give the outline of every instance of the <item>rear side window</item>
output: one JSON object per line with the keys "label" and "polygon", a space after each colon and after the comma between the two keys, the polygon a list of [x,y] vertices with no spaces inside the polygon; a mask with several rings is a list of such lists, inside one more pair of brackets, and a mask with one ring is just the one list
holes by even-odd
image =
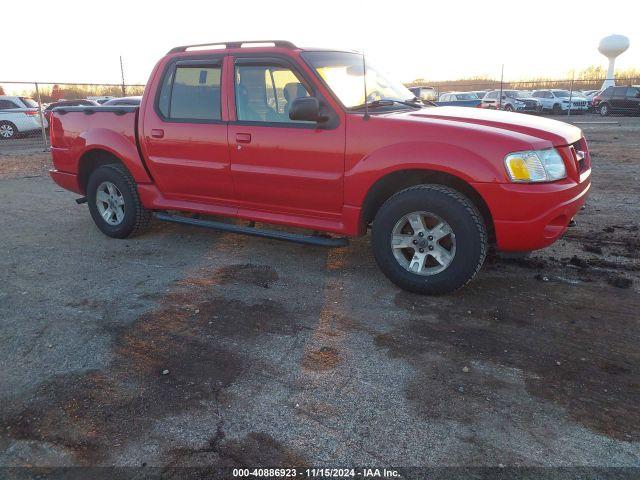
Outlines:
{"label": "rear side window", "polygon": [[640,97],[640,89],[639,89],[635,87],[629,87],[627,92],[627,96],[631,98],[635,98]]}
{"label": "rear side window", "polygon": [[20,97],[20,99],[27,108],[38,108],[38,103],[33,100],[33,99],[25,97]]}
{"label": "rear side window", "polygon": [[19,108],[21,108],[20,107],[11,101],[7,100],[0,100],[0,110]]}
{"label": "rear side window", "polygon": [[221,119],[220,87],[221,83],[221,67],[216,65],[191,65],[185,66],[177,65],[175,69],[171,70],[165,75],[158,104],[158,108],[165,119],[184,121],[192,120],[201,121]]}

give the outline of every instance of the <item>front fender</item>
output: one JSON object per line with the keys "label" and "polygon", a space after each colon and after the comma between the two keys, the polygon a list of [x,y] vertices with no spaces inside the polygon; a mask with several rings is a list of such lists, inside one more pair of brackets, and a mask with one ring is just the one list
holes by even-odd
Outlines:
{"label": "front fender", "polygon": [[504,173],[497,168],[496,164],[469,149],[448,143],[431,141],[419,141],[393,144],[375,150],[353,164],[345,173],[345,204],[360,207],[363,203],[368,191],[378,180],[394,172],[405,170],[428,170],[446,173],[454,176],[468,183],[500,182],[504,180]]}

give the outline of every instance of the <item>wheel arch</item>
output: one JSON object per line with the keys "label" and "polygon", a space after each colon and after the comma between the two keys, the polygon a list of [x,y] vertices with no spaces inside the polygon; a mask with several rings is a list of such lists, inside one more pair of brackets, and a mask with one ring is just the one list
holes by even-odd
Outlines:
{"label": "wheel arch", "polygon": [[367,227],[372,221],[380,207],[392,196],[396,193],[407,188],[422,184],[435,184],[448,186],[456,190],[471,200],[481,213],[489,234],[490,243],[495,243],[495,233],[492,216],[487,203],[476,189],[466,181],[455,175],[438,170],[426,169],[408,169],[394,171],[378,179],[368,190],[362,205],[360,220],[362,231],[366,231]]}
{"label": "wheel arch", "polygon": [[123,161],[118,156],[111,152],[100,148],[93,148],[83,153],[78,162],[78,183],[84,194],[86,192],[88,181],[91,173],[101,166],[109,164],[119,164],[126,168],[127,168]]}

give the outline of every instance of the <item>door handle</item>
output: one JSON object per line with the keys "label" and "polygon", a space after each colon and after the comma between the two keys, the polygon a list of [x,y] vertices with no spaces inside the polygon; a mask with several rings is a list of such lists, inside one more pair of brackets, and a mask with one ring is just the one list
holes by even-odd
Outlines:
{"label": "door handle", "polygon": [[164,130],[162,129],[152,129],[151,132],[151,136],[154,138],[163,138],[164,136]]}
{"label": "door handle", "polygon": [[236,139],[237,143],[250,143],[251,141],[251,134],[245,133],[237,133],[236,135]]}

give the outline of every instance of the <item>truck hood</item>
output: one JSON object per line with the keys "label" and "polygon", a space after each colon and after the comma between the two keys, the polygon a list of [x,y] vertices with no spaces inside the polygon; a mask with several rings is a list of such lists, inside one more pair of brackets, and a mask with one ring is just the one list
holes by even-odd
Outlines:
{"label": "truck hood", "polygon": [[537,116],[493,110],[472,108],[443,106],[439,107],[424,108],[418,111],[392,113],[392,117],[399,117],[406,121],[431,123],[438,120],[460,123],[462,127],[472,124],[526,135],[551,142],[555,146],[569,145],[579,140],[583,134],[580,129],[567,123]]}

